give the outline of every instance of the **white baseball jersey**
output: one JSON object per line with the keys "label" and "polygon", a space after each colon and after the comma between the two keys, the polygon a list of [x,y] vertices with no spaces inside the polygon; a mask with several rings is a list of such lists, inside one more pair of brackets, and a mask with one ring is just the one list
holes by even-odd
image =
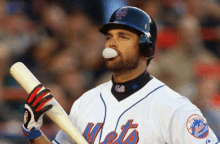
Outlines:
{"label": "white baseball jersey", "polygon": [[[69,116],[73,123],[87,140],[89,144],[141,144],[219,144],[217,138],[213,132],[208,126],[206,120],[199,109],[188,100],[187,98],[180,95],[155,78],[153,78],[142,88],[122,101],[118,101],[111,93],[112,81],[103,84],[87,92],[77,100],[74,102]],[[75,142],[68,137],[61,129],[52,144],[74,144]]]}

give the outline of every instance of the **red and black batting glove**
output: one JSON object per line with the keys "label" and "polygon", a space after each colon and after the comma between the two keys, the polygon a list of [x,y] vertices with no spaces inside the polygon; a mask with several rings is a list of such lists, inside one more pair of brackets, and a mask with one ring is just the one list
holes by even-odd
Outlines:
{"label": "red and black batting glove", "polygon": [[46,88],[46,89],[41,90],[43,86],[41,83],[40,85],[36,86],[33,91],[29,94],[28,98],[25,104],[24,113],[24,124],[22,125],[23,131],[24,134],[30,139],[35,139],[41,136],[40,126],[41,127],[43,123],[43,115],[54,106],[50,105],[43,106],[48,102],[54,97],[50,94],[50,90]]}

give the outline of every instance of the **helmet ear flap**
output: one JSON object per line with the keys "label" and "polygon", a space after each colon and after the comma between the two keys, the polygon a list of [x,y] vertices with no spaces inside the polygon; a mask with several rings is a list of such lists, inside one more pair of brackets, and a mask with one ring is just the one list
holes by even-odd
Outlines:
{"label": "helmet ear flap", "polygon": [[147,59],[149,59],[153,58],[154,53],[153,49],[153,45],[152,43],[147,36],[143,34],[143,35],[140,36],[139,46],[141,55]]}

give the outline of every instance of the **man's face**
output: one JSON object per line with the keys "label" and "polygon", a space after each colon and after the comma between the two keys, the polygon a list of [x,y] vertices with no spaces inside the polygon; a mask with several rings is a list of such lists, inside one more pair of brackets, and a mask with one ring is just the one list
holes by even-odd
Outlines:
{"label": "man's face", "polygon": [[139,36],[135,33],[127,30],[121,29],[110,29],[106,34],[106,43],[105,47],[107,48],[111,48],[115,49],[118,53],[118,56],[114,58],[109,59],[105,59],[105,63],[107,68],[111,71],[116,73],[126,71],[135,69],[138,67],[141,56],[139,52]]}

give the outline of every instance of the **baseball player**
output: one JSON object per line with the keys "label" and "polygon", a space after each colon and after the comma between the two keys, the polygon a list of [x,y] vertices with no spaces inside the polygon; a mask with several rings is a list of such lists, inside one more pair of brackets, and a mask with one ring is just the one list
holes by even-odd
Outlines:
{"label": "baseball player", "polygon": [[[206,120],[200,110],[185,97],[180,95],[168,87],[162,82],[150,75],[147,71],[147,67],[154,55],[157,33],[157,29],[154,20],[145,12],[135,7],[128,6],[120,8],[113,13],[109,22],[103,26],[100,30],[106,37],[106,48],[102,51],[106,66],[112,73],[112,78],[110,81],[100,85],[85,93],[77,100],[73,104],[69,117],[73,123],[88,142],[90,144],[219,144],[217,138],[213,132],[209,127]],[[24,132],[33,144],[51,143],[40,130],[42,123],[42,115],[53,106],[37,108],[32,106],[36,98],[48,92],[48,90],[38,93],[36,88],[31,94],[25,106],[25,112],[31,113],[31,116],[25,118],[25,122],[23,126]],[[54,144],[75,144],[74,140],[70,139],[66,133],[60,130],[52,142]],[[41,101],[44,103],[51,98],[51,96]]]}

